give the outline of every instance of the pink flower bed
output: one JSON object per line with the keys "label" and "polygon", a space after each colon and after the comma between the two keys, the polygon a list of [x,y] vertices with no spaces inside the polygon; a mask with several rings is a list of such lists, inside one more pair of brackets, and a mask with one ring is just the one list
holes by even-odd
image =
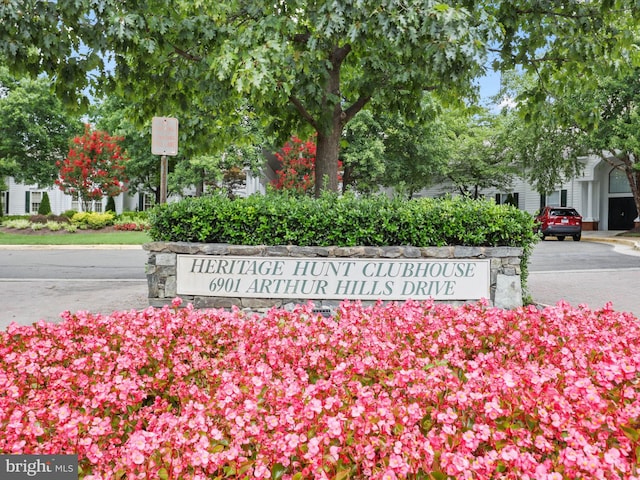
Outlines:
{"label": "pink flower bed", "polygon": [[188,306],[180,310],[178,298],[171,307],[93,316],[85,312],[65,313],[60,324],[38,323],[31,327],[11,326],[0,337],[0,454],[78,454],[84,479],[157,478],[179,479],[248,478],[317,479],[371,478],[376,479],[640,479],[640,326],[637,318],[606,308],[595,311],[562,303],[539,312],[532,307],[510,311],[491,308],[482,303],[455,308],[428,302],[366,307],[345,301],[334,318],[324,318],[303,305],[293,312],[274,310],[261,317],[219,310],[198,311]]}

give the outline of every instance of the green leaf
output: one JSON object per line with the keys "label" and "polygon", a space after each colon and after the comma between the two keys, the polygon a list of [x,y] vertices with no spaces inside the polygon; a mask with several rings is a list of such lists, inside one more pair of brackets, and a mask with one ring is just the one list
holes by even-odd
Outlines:
{"label": "green leaf", "polygon": [[333,478],[333,480],[344,480],[350,477],[350,471],[347,469],[342,469],[344,470],[339,470]]}
{"label": "green leaf", "polygon": [[629,426],[622,426],[620,427],[625,435],[625,436],[634,442],[638,442],[640,439],[640,432],[639,430]]}
{"label": "green leaf", "polygon": [[276,480],[279,479],[283,476],[287,469],[282,464],[278,463],[276,463],[272,468],[271,470],[272,474],[271,476],[272,480]]}
{"label": "green leaf", "polygon": [[448,476],[444,473],[440,471],[433,471],[435,472],[431,472],[431,478],[434,480],[447,480]]}

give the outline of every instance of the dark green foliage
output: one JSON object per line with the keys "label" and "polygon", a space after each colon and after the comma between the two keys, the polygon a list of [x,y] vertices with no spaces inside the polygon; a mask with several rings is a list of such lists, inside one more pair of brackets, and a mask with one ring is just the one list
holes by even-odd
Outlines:
{"label": "dark green foliage", "polygon": [[108,197],[107,203],[104,211],[116,213],[115,201],[114,198],[110,196],[111,197]]}
{"label": "dark green foliage", "polygon": [[231,200],[223,196],[189,198],[176,203],[157,205],[149,215],[151,226],[150,234],[153,240],[236,244],[243,245],[352,246],[377,246],[410,245],[418,247],[455,245],[478,246],[509,246],[524,247],[527,252],[536,240],[531,215],[510,205],[496,205],[493,201],[458,198],[444,199],[421,198],[409,201],[378,196],[358,198],[352,195],[325,194],[319,199],[271,194]]}
{"label": "dark green foliage", "polygon": [[43,195],[42,200],[39,206],[37,214],[41,215],[49,215],[51,212],[50,200],[47,192],[44,192]]}

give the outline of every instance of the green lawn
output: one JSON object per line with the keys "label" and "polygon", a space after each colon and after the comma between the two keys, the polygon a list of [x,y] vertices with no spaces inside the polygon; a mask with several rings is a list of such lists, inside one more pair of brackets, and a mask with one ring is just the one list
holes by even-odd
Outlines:
{"label": "green lawn", "polygon": [[38,235],[19,233],[19,229],[16,233],[8,233],[0,232],[0,245],[140,245],[152,241],[147,232],[137,231],[127,231],[105,232],[101,233],[96,231],[79,231],[74,233],[62,234],[50,234]]}

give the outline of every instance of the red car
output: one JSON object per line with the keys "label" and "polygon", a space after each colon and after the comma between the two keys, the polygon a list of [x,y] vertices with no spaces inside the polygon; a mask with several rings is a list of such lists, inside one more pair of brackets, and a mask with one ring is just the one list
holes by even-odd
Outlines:
{"label": "red car", "polygon": [[542,210],[536,217],[537,231],[541,235],[543,240],[548,236],[556,236],[558,241],[563,241],[566,236],[572,236],[574,241],[580,241],[582,228],[582,218],[575,208],[569,207],[546,206]]}

